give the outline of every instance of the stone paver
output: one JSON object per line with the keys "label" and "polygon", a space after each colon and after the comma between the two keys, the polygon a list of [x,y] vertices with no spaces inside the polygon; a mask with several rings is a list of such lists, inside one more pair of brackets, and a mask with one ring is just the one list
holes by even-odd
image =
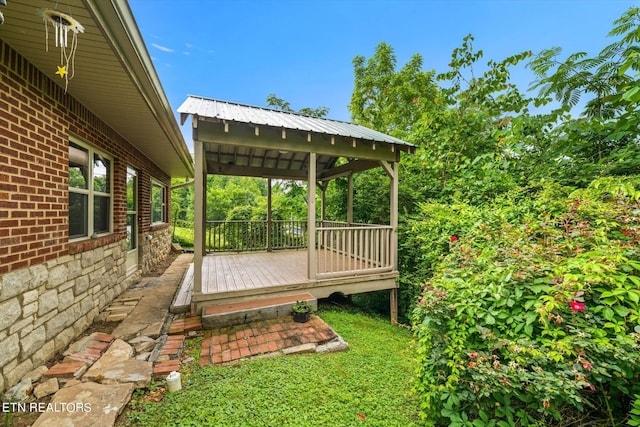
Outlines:
{"label": "stone paver", "polygon": [[140,388],[147,387],[150,383],[152,371],[152,363],[143,360],[133,359],[134,355],[134,348],[120,339],[116,339],[102,357],[96,362],[91,367],[81,378],[85,381],[95,381],[103,384],[126,383],[133,383],[136,388]]}
{"label": "stone paver", "polygon": [[147,336],[155,338],[161,335],[165,320],[168,315],[170,305],[184,273],[193,258],[193,254],[182,254],[167,268],[161,278],[151,277],[140,279],[144,281],[153,281],[158,283],[151,289],[139,289],[127,291],[119,298],[124,300],[128,299],[139,298],[138,302],[135,306],[115,329],[113,333],[116,337],[128,340],[138,336]]}
{"label": "stone paver", "polygon": [[171,324],[169,328],[169,334],[183,334],[187,332],[194,331],[202,329],[202,322],[200,316],[191,316],[189,317],[181,318],[174,320]]}
{"label": "stone paver", "polygon": [[154,365],[153,372],[153,377],[159,377],[168,375],[171,371],[179,371],[181,366],[180,360],[169,360],[167,361],[156,362]]}
{"label": "stone paver", "polygon": [[133,384],[104,385],[91,382],[82,383],[76,382],[61,389],[55,394],[50,403],[52,410],[43,413],[32,426],[35,427],[87,426],[113,426],[117,417],[126,405],[130,399],[134,388]]}
{"label": "stone paver", "polygon": [[58,391],[59,387],[59,383],[57,378],[51,378],[41,383],[36,386],[33,393],[36,398],[41,398],[53,394]]}
{"label": "stone paver", "polygon": [[120,321],[127,317],[128,315],[134,308],[140,300],[141,296],[129,297],[125,291],[125,294],[115,299],[105,310],[107,314],[106,321],[111,322],[115,322]]}
{"label": "stone paver", "polygon": [[71,344],[63,353],[64,356],[69,356],[77,353],[81,353],[88,348],[91,348],[103,350],[107,348],[114,338],[114,335],[107,334],[100,332],[95,332],[90,335],[83,337],[77,341]]}
{"label": "stone paver", "polygon": [[60,378],[77,378],[81,376],[86,370],[88,365],[86,362],[78,361],[70,361],[56,364],[47,370],[42,376],[49,378],[53,377]]}
{"label": "stone paver", "polygon": [[141,353],[149,352],[154,349],[157,341],[149,337],[144,336],[140,336],[133,339],[128,342],[135,348],[135,350],[137,355]]}

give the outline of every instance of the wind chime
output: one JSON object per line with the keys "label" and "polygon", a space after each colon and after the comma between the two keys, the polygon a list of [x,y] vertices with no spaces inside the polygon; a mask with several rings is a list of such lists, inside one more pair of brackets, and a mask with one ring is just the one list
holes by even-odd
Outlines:
{"label": "wind chime", "polygon": [[[60,63],[55,74],[65,79],[65,94],[67,90],[69,80],[73,78],[75,73],[75,56],[78,44],[77,37],[78,33],[84,33],[84,27],[76,20],[71,16],[55,9],[41,9],[38,13],[42,16],[45,26],[45,37],[46,51],[49,52],[49,23],[53,27],[55,38],[55,47],[60,49]],[[72,32],[70,44],[69,42],[69,32]]]}
{"label": "wind chime", "polygon": [[[4,16],[0,10],[0,24],[1,26],[4,22]],[[0,6],[7,6],[6,0],[0,0]]]}

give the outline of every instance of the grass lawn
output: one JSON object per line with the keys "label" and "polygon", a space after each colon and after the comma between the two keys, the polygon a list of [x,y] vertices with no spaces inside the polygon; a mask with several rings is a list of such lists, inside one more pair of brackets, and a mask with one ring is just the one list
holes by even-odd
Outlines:
{"label": "grass lawn", "polygon": [[[418,410],[419,402],[412,391],[415,360],[411,346],[411,333],[404,328],[392,327],[387,320],[352,311],[324,309],[318,314],[350,344],[350,350],[341,353],[286,356],[249,360],[223,367],[214,366],[198,367],[197,360],[183,370],[183,391],[164,395],[157,393],[158,398],[153,399],[154,391],[135,397],[126,416],[126,425],[164,426],[404,426],[418,425],[419,421]],[[194,346],[194,354],[200,350]]]}

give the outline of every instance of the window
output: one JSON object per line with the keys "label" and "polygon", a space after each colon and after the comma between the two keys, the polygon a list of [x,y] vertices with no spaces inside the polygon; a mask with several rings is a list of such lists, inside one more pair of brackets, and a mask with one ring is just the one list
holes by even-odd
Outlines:
{"label": "window", "polygon": [[161,223],[166,222],[166,186],[158,181],[152,179],[151,186],[151,223]]}
{"label": "window", "polygon": [[105,234],[111,232],[112,226],[111,214],[112,210],[112,159],[103,153],[88,145],[75,141],[69,141],[69,239],[80,239]]}
{"label": "window", "polygon": [[127,171],[126,191],[127,195],[126,199],[127,201],[127,216],[126,227],[127,231],[126,240],[126,250],[131,251],[137,249],[137,177],[138,175],[136,170],[128,166]]}

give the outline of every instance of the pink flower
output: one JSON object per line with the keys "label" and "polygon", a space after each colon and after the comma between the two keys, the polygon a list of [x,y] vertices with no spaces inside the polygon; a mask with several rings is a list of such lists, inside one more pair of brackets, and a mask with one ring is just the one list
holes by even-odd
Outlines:
{"label": "pink flower", "polygon": [[459,240],[458,236],[454,235],[453,234],[450,238],[451,243],[452,242],[455,242]]}
{"label": "pink flower", "polygon": [[593,367],[591,363],[585,360],[580,360],[580,362],[583,368],[589,371],[591,371]]}
{"label": "pink flower", "polygon": [[470,352],[472,353],[468,353],[468,356],[472,359],[476,359],[478,357],[478,353],[474,352]]}
{"label": "pink flower", "polygon": [[570,303],[571,308],[573,312],[581,311],[585,311],[585,304],[584,302],[572,301]]}

